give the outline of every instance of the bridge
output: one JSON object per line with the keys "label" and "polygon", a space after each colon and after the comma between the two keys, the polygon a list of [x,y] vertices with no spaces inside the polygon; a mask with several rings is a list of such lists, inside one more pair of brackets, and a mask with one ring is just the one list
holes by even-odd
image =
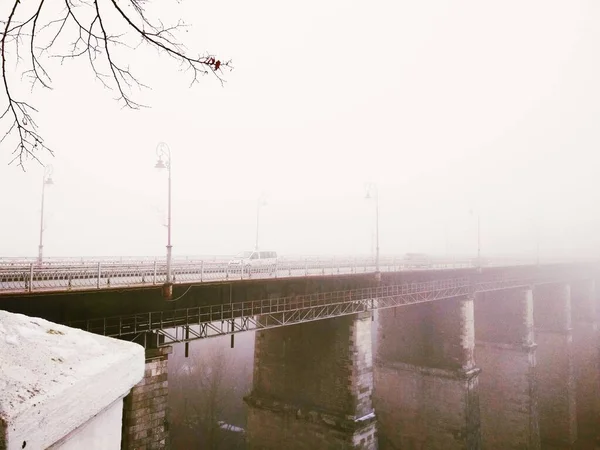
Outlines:
{"label": "bridge", "polygon": [[[166,370],[171,346],[216,336],[230,335],[232,346],[237,333],[257,330],[253,391],[244,399],[250,408],[247,427],[249,448],[377,448],[377,430],[386,440],[379,439],[379,448],[569,448],[596,437],[596,425],[600,416],[600,385],[596,279],[600,266],[594,261],[547,261],[489,260],[482,266],[471,260],[433,260],[415,265],[400,258],[382,258],[378,268],[370,258],[303,258],[278,261],[276,267],[243,269],[231,267],[224,258],[176,260],[172,265],[173,296],[166,302],[162,291],[167,269],[163,260],[48,260],[42,264],[26,260],[3,261],[0,265],[0,308],[40,317],[102,335],[133,341],[145,346],[148,369],[144,380],[130,392],[124,408],[123,449],[158,444],[167,433],[154,419],[165,414],[166,403],[161,401],[148,411],[148,399],[167,395]],[[375,356],[372,352],[373,324],[378,334]]]}
{"label": "bridge", "polygon": [[[128,288],[160,285],[167,281],[168,263],[163,259],[125,257],[127,258],[46,258],[42,264],[32,258],[0,258],[0,295],[7,294],[41,292],[62,292],[78,290]],[[379,259],[359,257],[326,258],[312,257],[281,259],[269,266],[243,267],[229,264],[229,257],[210,257],[205,259],[183,258],[174,261],[170,268],[171,282],[177,284],[230,282],[240,280],[300,277],[351,275],[360,273],[393,272],[412,270],[450,270],[479,267],[477,261],[472,259],[429,258],[421,261],[413,261],[400,257],[386,257]],[[534,263],[531,259],[496,258],[485,262],[485,267],[506,267],[530,265]],[[543,261],[547,264],[565,261]]]}
{"label": "bridge", "polygon": [[[167,281],[167,264],[166,260],[129,258],[121,259],[93,259],[66,259],[46,260],[41,264],[34,260],[20,259],[10,259],[0,260],[0,295],[8,293],[55,292],[96,289],[129,288],[160,285]],[[346,274],[374,273],[379,265],[379,271],[393,272],[418,268],[424,270],[452,269],[474,267],[473,262],[469,260],[434,259],[424,262],[415,262],[407,261],[400,257],[384,258],[377,262],[371,258],[320,258],[310,257],[290,259],[281,259],[269,266],[246,267],[231,265],[227,257],[213,257],[200,260],[187,258],[174,262],[171,266],[171,282],[179,284],[228,282],[242,280],[297,277],[334,276]],[[499,261],[494,265],[511,264],[526,264],[522,261],[513,262]]]}

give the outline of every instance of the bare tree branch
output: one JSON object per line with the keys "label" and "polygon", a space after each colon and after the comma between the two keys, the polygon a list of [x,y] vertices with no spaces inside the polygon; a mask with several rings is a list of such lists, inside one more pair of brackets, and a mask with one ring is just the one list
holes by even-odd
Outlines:
{"label": "bare tree branch", "polygon": [[[15,65],[26,64],[21,77],[30,80],[32,91],[39,84],[42,88],[51,89],[52,79],[42,62],[42,57],[57,58],[62,63],[82,57],[86,58],[96,78],[106,88],[117,92],[116,100],[125,108],[136,109],[146,107],[132,97],[131,90],[147,88],[128,66],[119,61],[128,60],[121,55],[120,50],[134,50],[143,44],[166,54],[178,62],[183,70],[191,73],[190,85],[196,83],[201,75],[213,74],[223,86],[223,68],[233,69],[230,61],[222,61],[212,54],[190,55],[182,44],[176,40],[175,34],[188,25],[179,20],[176,24],[166,25],[159,19],[154,22],[149,19],[144,8],[149,0],[36,0],[35,8],[28,14],[21,0],[13,0],[7,19],[0,21],[0,48],[3,90],[6,98],[0,97],[0,151],[11,144],[13,157],[10,163],[16,163],[24,169],[26,160],[32,159],[39,162],[38,151],[43,150],[53,155],[52,150],[46,145],[33,118],[37,110],[16,94],[14,81],[7,76],[7,66],[12,58]],[[44,13],[61,1],[65,5],[59,17],[45,17]],[[126,13],[122,4],[130,5],[134,13]],[[139,42],[133,46],[127,41],[133,37]],[[22,48],[27,48],[27,58],[21,57]],[[111,14],[119,18],[119,23],[115,23]],[[19,15],[25,19],[19,21]]]}

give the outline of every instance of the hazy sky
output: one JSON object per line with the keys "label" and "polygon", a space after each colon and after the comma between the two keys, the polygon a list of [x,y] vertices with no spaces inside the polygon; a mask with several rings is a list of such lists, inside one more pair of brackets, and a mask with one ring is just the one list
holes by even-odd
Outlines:
{"label": "hazy sky", "polygon": [[[226,74],[225,88],[208,75],[190,89],[188,76],[170,58],[142,48],[122,55],[152,89],[135,95],[153,108],[140,111],[125,111],[93,76],[85,61],[61,65],[49,61],[54,91],[34,90],[40,128],[56,156],[39,155],[54,166],[54,186],[47,189],[45,255],[162,255],[166,241],[166,175],[154,170],[156,143],[166,141],[173,154],[173,241],[175,254],[229,254],[254,247],[257,197],[265,190],[270,198],[261,215],[261,248],[285,254],[370,254],[375,213],[373,202],[364,201],[364,182],[371,180],[379,184],[381,253],[398,254],[410,251],[476,254],[477,210],[481,215],[483,253],[534,252],[538,235],[542,252],[600,250],[600,180],[597,176],[600,138],[600,3],[596,1],[400,1],[306,0],[297,4],[273,0],[202,2],[187,0],[165,4],[167,19],[182,16],[193,27],[179,36],[191,51],[210,51],[232,60],[236,70]],[[8,164],[11,148],[0,146],[0,256],[24,256],[37,254],[42,168],[31,162],[26,173]]]}

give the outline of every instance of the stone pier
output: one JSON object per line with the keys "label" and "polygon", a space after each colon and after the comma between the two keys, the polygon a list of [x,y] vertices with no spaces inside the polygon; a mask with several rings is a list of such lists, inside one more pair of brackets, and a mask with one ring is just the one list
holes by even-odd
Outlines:
{"label": "stone pier", "polygon": [[543,448],[573,449],[577,439],[576,387],[574,369],[572,324],[571,317],[571,294],[570,285],[562,283],[536,286],[534,290],[534,319],[535,337],[538,347],[536,352],[539,407],[540,435]]}
{"label": "stone pier", "polygon": [[540,448],[536,379],[536,346],[534,342],[533,315],[533,297],[531,289],[516,289],[503,291],[480,293],[475,300],[475,320],[476,362],[482,371],[479,377],[481,423],[483,448],[494,449],[536,450]]}
{"label": "stone pier", "polygon": [[124,399],[123,410],[123,424],[121,450],[160,450],[169,449],[167,408],[168,380],[168,355],[173,351],[171,346],[157,348],[147,348],[145,354],[145,370],[144,377],[131,391]]}
{"label": "stone pier", "polygon": [[481,448],[478,377],[480,369],[475,366],[474,355],[474,302],[472,297],[463,297],[400,307],[379,312],[378,350],[375,368],[375,405],[378,416],[381,449],[463,449],[476,450]]}
{"label": "stone pier", "polygon": [[319,449],[324,448],[373,450],[377,448],[375,415],[372,404],[373,378],[371,328],[371,313],[360,313],[354,315],[265,330],[256,333],[255,360],[252,392],[244,399],[249,407],[247,427],[248,449]]}
{"label": "stone pier", "polygon": [[575,374],[576,392],[577,429],[578,441],[592,442],[598,438],[599,434],[598,426],[600,419],[598,402],[600,398],[599,334],[598,330],[597,301],[595,283],[592,279],[571,283],[571,297],[573,332],[574,370]]}

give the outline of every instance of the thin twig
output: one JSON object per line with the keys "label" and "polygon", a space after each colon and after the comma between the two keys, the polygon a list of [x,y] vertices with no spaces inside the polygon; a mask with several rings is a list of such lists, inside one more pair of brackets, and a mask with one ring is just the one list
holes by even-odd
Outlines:
{"label": "thin twig", "polygon": [[[43,141],[33,117],[37,110],[25,101],[17,98],[6,69],[10,55],[8,46],[14,49],[14,63],[29,65],[21,74],[31,79],[31,90],[39,83],[43,88],[51,89],[52,79],[42,62],[42,56],[58,58],[61,63],[85,56],[95,76],[107,89],[115,90],[118,94],[116,100],[123,103],[123,107],[137,109],[144,106],[133,98],[130,93],[133,88],[142,89],[147,88],[127,65],[121,65],[118,61],[122,59],[119,49],[134,50],[143,43],[177,60],[183,69],[192,72],[191,85],[198,81],[200,75],[213,73],[223,86],[224,80],[222,75],[224,68],[233,69],[230,61],[222,61],[211,54],[193,57],[187,53],[184,46],[176,40],[175,33],[188,26],[180,20],[174,25],[165,25],[160,19],[153,25],[145,14],[142,0],[129,0],[135,13],[127,14],[116,0],[108,0],[100,6],[101,0],[62,0],[65,6],[58,18],[43,18],[44,5],[54,0],[39,0],[35,11],[23,21],[18,21],[17,14],[20,9],[21,0],[14,0],[13,5],[6,21],[0,21],[2,27],[0,43],[3,88],[6,95],[6,106],[1,106],[0,128],[5,127],[6,131],[0,139],[0,152],[13,138],[16,142],[11,163],[15,162],[24,170],[26,160],[32,158],[39,162],[38,152],[42,150],[54,154]],[[140,40],[134,47],[126,42],[127,33],[116,33],[109,29],[107,5],[112,7],[128,31]],[[67,52],[60,50],[63,34],[70,41]],[[25,42],[29,57],[22,59],[20,51]],[[82,9],[92,13],[90,18],[85,18]],[[114,30],[116,26],[111,20],[110,24]],[[109,69],[104,74],[102,67]]]}

